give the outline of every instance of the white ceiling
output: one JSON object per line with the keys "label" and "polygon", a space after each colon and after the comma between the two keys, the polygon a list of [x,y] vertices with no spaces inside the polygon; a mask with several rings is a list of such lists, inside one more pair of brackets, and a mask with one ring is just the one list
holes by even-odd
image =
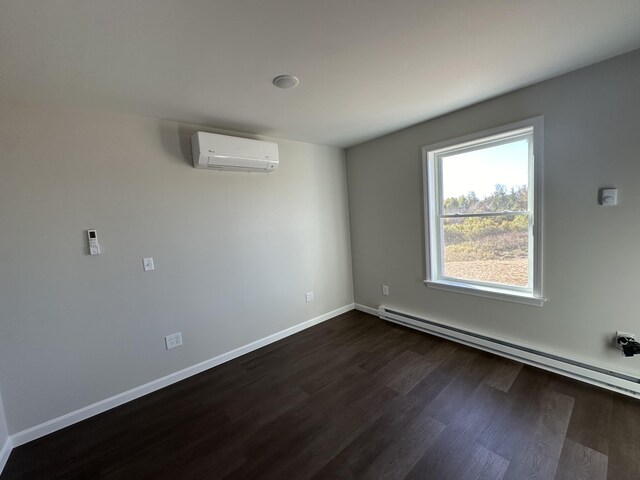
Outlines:
{"label": "white ceiling", "polygon": [[[323,144],[349,146],[453,110],[574,69],[640,47],[640,0],[145,0],[0,0],[0,94],[19,100],[60,103],[132,113]],[[300,76],[302,84],[294,90],[278,90],[271,85],[272,76],[288,72]]]}

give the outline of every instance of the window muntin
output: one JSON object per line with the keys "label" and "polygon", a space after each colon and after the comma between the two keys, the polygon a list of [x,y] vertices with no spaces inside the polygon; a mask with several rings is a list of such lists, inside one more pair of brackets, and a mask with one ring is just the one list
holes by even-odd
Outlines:
{"label": "window muntin", "polygon": [[489,293],[498,298],[505,298],[512,295],[537,299],[541,297],[540,265],[541,253],[539,242],[540,189],[542,117],[424,148],[426,233],[427,241],[427,285],[440,288],[450,286],[457,291],[468,289],[475,294]]}

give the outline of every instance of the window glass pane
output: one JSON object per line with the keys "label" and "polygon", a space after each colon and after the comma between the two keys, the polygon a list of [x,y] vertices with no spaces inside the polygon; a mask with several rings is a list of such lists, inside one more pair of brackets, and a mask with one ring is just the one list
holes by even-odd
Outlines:
{"label": "window glass pane", "polygon": [[507,210],[514,211],[528,211],[528,195],[529,137],[521,137],[508,143],[483,147],[461,153],[441,156],[442,196],[444,214],[498,212]]}
{"label": "window glass pane", "polygon": [[527,215],[498,215],[500,216],[481,217],[451,218],[441,219],[444,243],[444,257],[443,274],[448,277],[470,280],[499,283],[512,286],[527,287],[529,275],[528,243],[529,239],[529,224]]}

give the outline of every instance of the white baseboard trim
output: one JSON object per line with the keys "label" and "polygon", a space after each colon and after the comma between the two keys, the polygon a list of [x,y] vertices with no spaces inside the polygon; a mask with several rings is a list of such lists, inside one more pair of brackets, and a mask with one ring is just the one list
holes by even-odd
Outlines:
{"label": "white baseboard trim", "polygon": [[7,438],[7,439],[4,445],[0,450],[0,474],[1,474],[6,464],[13,447],[11,438]]}
{"label": "white baseboard trim", "polygon": [[96,415],[180,381],[248,353],[330,319],[336,316],[354,309],[354,304],[349,304],[299,324],[207,360],[106,399],[53,419],[12,435],[10,439],[14,448]]}
{"label": "white baseboard trim", "polygon": [[530,365],[635,398],[640,398],[640,379],[585,359],[563,357],[560,353],[547,351],[509,339],[492,336],[480,332],[438,322],[416,315],[402,312],[390,307],[380,306],[376,313],[382,319],[421,331]]}
{"label": "white baseboard trim", "polygon": [[373,308],[362,304],[357,304],[357,303],[353,305],[355,309],[375,316],[379,316],[379,313],[377,308]]}

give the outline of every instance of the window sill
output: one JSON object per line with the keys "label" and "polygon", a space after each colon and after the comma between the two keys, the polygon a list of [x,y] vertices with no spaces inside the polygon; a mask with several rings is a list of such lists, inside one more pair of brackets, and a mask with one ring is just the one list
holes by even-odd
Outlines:
{"label": "window sill", "polygon": [[513,292],[508,292],[497,289],[491,289],[484,287],[475,287],[471,285],[440,281],[433,281],[425,280],[424,284],[429,288],[484,297],[494,299],[540,307],[544,304],[545,300],[544,298]]}

